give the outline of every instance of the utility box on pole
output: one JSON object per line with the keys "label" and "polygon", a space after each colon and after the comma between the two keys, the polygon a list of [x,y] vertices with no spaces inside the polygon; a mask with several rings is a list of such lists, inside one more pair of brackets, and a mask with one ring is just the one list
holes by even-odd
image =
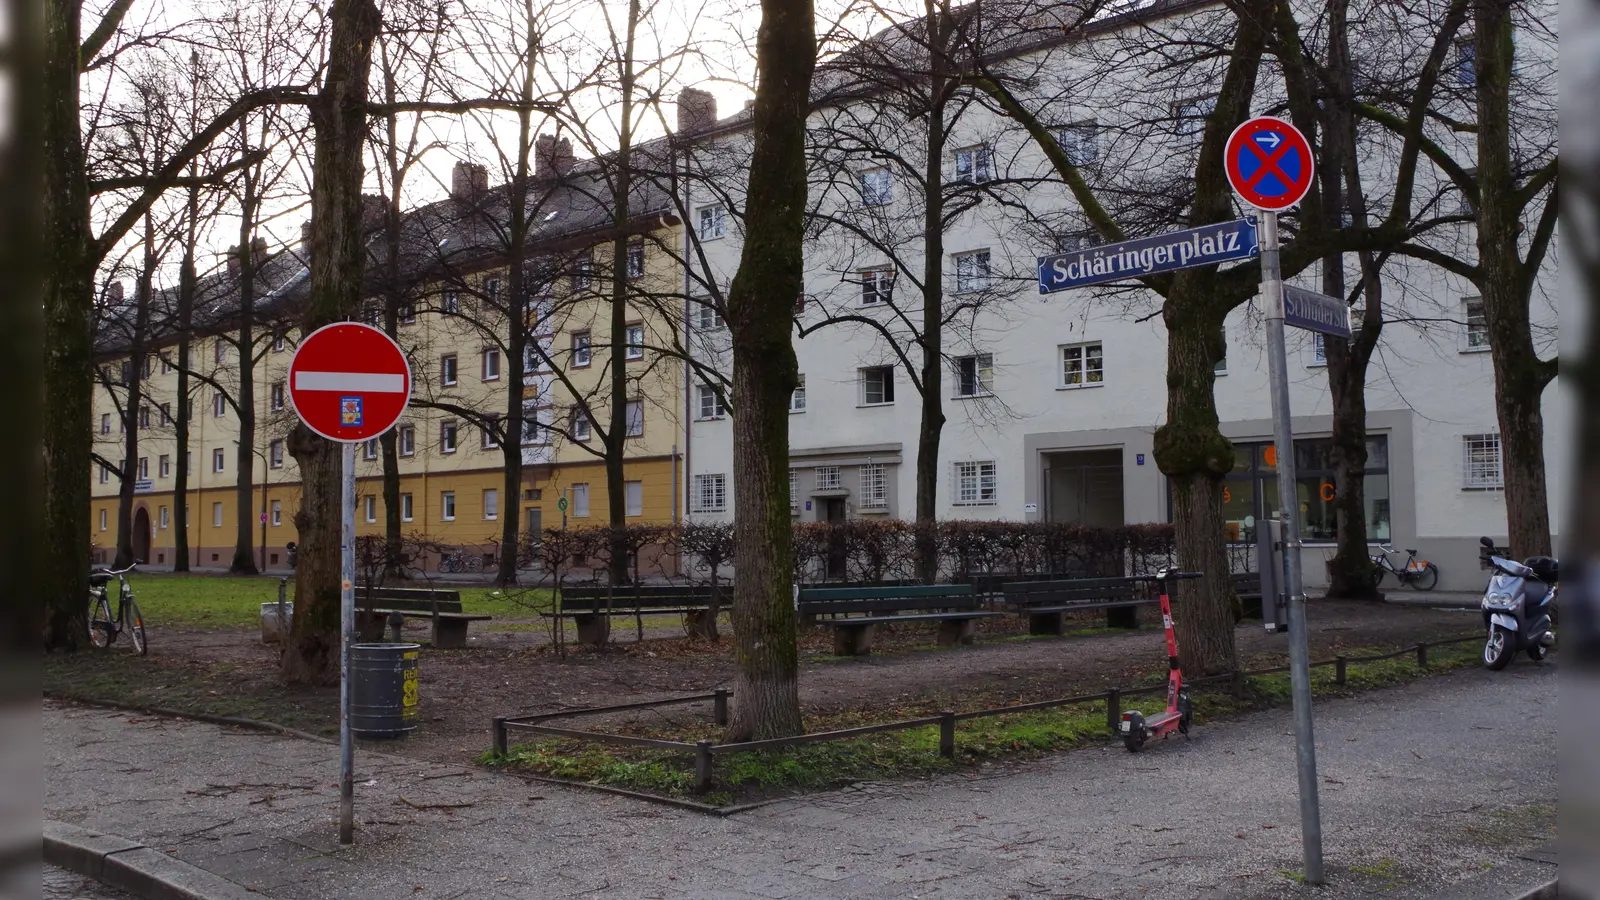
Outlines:
{"label": "utility box on pole", "polygon": [[1260,579],[1262,614],[1265,630],[1270,633],[1284,634],[1288,628],[1288,596],[1285,590],[1284,564],[1281,520],[1275,517],[1265,517],[1258,521],[1256,532],[1257,569]]}

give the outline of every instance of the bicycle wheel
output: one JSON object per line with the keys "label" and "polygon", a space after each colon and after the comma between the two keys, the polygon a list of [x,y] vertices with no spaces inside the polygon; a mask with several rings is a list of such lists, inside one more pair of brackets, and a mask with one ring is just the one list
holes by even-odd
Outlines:
{"label": "bicycle wheel", "polygon": [[1425,564],[1424,568],[1412,574],[1411,585],[1414,589],[1421,591],[1431,590],[1436,586],[1439,576],[1439,569],[1430,562]]}
{"label": "bicycle wheel", "polygon": [[483,569],[483,561],[481,557],[475,555],[467,558],[466,563],[466,567],[469,572],[477,573],[481,573]]}
{"label": "bicycle wheel", "polygon": [[102,649],[108,647],[115,637],[115,623],[105,594],[91,592],[88,629],[91,646]]}
{"label": "bicycle wheel", "polygon": [[147,655],[148,647],[145,628],[141,613],[134,600],[130,597],[125,600],[123,627],[131,636],[135,652],[140,655]]}

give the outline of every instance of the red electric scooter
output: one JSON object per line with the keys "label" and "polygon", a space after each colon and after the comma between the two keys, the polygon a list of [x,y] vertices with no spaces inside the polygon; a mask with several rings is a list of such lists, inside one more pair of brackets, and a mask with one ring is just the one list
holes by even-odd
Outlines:
{"label": "red electric scooter", "polygon": [[1137,753],[1148,739],[1158,737],[1165,737],[1176,731],[1187,735],[1191,726],[1192,713],[1189,695],[1183,687],[1172,617],[1169,581],[1200,578],[1199,572],[1183,572],[1168,567],[1151,576],[1139,576],[1136,580],[1156,582],[1160,595],[1160,605],[1169,654],[1169,678],[1166,710],[1146,718],[1140,711],[1126,711],[1121,714],[1119,733],[1128,751]]}

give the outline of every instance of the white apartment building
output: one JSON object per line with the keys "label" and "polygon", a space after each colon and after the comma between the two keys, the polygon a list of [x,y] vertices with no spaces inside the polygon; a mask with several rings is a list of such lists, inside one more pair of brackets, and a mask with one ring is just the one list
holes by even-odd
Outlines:
{"label": "white apartment building", "polygon": [[[940,161],[953,215],[943,235],[943,426],[938,517],[1107,524],[1169,521],[1170,491],[1156,464],[1152,437],[1166,415],[1166,332],[1157,295],[1141,288],[1085,288],[1040,296],[1035,275],[1037,257],[1088,242],[1084,217],[1022,128],[962,99]],[[892,98],[870,92],[838,103],[819,103],[810,120],[817,147],[805,294],[798,307],[795,345],[804,386],[791,402],[791,482],[797,521],[913,516],[921,399],[910,375],[920,358],[912,339],[921,317],[921,125],[898,118]],[[1418,551],[1442,569],[1441,588],[1479,589],[1476,537],[1506,534],[1492,374],[1481,310],[1469,282],[1418,262],[1392,261],[1384,271],[1385,328],[1367,379],[1369,470],[1366,482],[1368,537]],[[1095,185],[1166,184],[1181,196],[1220,73],[1215,63],[1142,79],[1128,46],[1140,25],[1112,22],[1073,42],[1055,41],[1015,55],[1005,65],[1039,76],[1030,99]],[[1214,388],[1222,432],[1236,445],[1237,461],[1223,496],[1229,536],[1243,541],[1277,505],[1262,310],[1255,300],[1229,314]],[[1326,581],[1321,563],[1333,552],[1331,402],[1319,337],[1290,329],[1288,351],[1308,584]],[[692,519],[733,517],[732,424],[715,389],[686,373],[691,419],[685,439],[686,506]],[[690,295],[698,281],[725,283],[739,264],[738,178],[687,180],[686,258],[703,252],[709,271],[685,275]],[[1562,522],[1569,419],[1557,382],[1544,396],[1551,522]],[[737,169],[749,145],[745,113],[708,125],[687,165]],[[728,371],[727,332],[714,308],[690,304],[691,342],[701,362]],[[1554,351],[1556,266],[1547,260],[1534,301],[1535,334]],[[1184,4],[1165,16],[1163,29],[1208,28],[1217,8]],[[1373,209],[1386,210],[1390,159],[1375,157],[1369,189]],[[1452,225],[1435,237],[1469,259],[1475,242],[1471,223]],[[1460,204],[1425,164],[1418,175],[1439,204]],[[851,79],[837,63],[818,72],[819,92]],[[1165,226],[1149,221],[1141,234],[1186,228],[1179,203]],[[1257,112],[1268,112],[1275,83],[1264,71]],[[1555,50],[1530,37],[1520,51],[1553,58]],[[1312,267],[1293,280],[1317,290],[1319,268]],[[1122,59],[1122,80],[1103,78],[1112,59]],[[1346,283],[1355,284],[1355,256],[1349,255]],[[1470,67],[1449,75],[1470,84]]]}

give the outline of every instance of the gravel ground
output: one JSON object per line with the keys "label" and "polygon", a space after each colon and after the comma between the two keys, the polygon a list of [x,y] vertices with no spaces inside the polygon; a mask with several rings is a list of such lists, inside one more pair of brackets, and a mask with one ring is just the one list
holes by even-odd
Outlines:
{"label": "gravel ground", "polygon": [[[45,816],[137,839],[281,900],[423,897],[528,898],[586,896],[760,900],[894,897],[1005,898],[1341,898],[1374,895],[1411,900],[1518,863],[1525,851],[1554,837],[1557,756],[1553,742],[1528,738],[1556,732],[1556,666],[1520,662],[1507,672],[1463,671],[1317,706],[1319,770],[1330,887],[1313,890],[1295,883],[1300,847],[1289,711],[1273,710],[1197,731],[1192,741],[1160,742],[1134,757],[1111,745],[981,771],[906,783],[875,783],[778,803],[725,819],[478,770],[372,753],[357,756],[359,839],[345,851],[331,843],[337,754],[327,744],[46,703]],[[85,765],[106,744],[115,745],[126,766]]]}

